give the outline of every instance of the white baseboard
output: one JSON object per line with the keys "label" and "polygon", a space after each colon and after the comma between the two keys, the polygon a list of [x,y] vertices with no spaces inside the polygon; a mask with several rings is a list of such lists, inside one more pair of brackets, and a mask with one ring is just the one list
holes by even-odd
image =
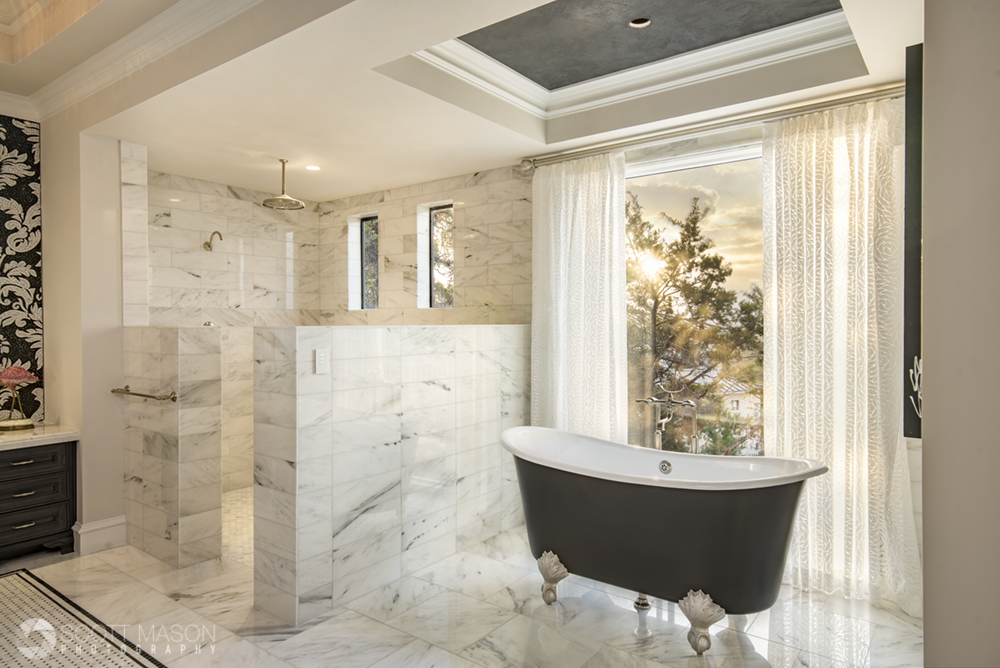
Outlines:
{"label": "white baseboard", "polygon": [[74,524],[73,529],[76,536],[76,550],[81,556],[109,548],[121,546],[126,544],[126,517],[120,516],[83,524],[78,521]]}

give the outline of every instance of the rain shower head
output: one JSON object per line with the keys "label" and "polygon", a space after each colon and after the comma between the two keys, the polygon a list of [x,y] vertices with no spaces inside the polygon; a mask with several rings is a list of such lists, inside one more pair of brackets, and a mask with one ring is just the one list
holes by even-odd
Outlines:
{"label": "rain shower head", "polygon": [[280,210],[301,210],[305,206],[303,202],[287,195],[285,191],[285,171],[286,159],[279,159],[282,165],[282,179],[281,194],[276,197],[266,199],[262,201],[263,206],[273,209]]}

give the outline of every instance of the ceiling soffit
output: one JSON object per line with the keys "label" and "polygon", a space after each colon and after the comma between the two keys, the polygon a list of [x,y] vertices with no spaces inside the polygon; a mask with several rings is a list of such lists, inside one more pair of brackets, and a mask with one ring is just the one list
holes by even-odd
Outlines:
{"label": "ceiling soffit", "polygon": [[843,11],[837,11],[728,42],[551,91],[459,40],[452,40],[379,67],[375,70],[535,139],[553,143],[640,124],[866,75],[867,69]]}

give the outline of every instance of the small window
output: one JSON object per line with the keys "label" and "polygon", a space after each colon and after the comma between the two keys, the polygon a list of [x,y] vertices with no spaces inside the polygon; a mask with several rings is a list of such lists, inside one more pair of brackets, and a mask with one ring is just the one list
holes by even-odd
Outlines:
{"label": "small window", "polygon": [[430,307],[452,307],[454,302],[454,232],[453,209],[452,205],[432,207],[429,211],[430,219],[430,266],[431,274]]}
{"label": "small window", "polygon": [[361,243],[361,309],[378,309],[378,303],[378,217],[365,217],[360,221]]}
{"label": "small window", "polygon": [[731,409],[734,410],[739,410],[739,400],[735,399],[731,401]]}

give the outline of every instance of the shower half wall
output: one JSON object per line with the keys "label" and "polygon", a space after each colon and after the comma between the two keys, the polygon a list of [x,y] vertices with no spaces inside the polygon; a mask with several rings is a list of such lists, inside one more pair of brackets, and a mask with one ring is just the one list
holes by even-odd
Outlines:
{"label": "shower half wall", "polygon": [[[523,522],[512,459],[498,445],[501,430],[529,423],[530,327],[525,325],[471,325],[465,326],[255,328],[254,340],[255,604],[289,622],[299,624],[334,607],[452,555],[458,548],[486,539]],[[315,373],[315,350],[330,351],[330,373]]]}
{"label": "shower half wall", "polygon": [[124,333],[125,382],[133,392],[157,395],[177,393],[177,402],[123,395],[126,430],[125,471],[126,534],[128,543],[179,569],[222,555],[222,419],[221,332],[220,328],[126,327]]}

